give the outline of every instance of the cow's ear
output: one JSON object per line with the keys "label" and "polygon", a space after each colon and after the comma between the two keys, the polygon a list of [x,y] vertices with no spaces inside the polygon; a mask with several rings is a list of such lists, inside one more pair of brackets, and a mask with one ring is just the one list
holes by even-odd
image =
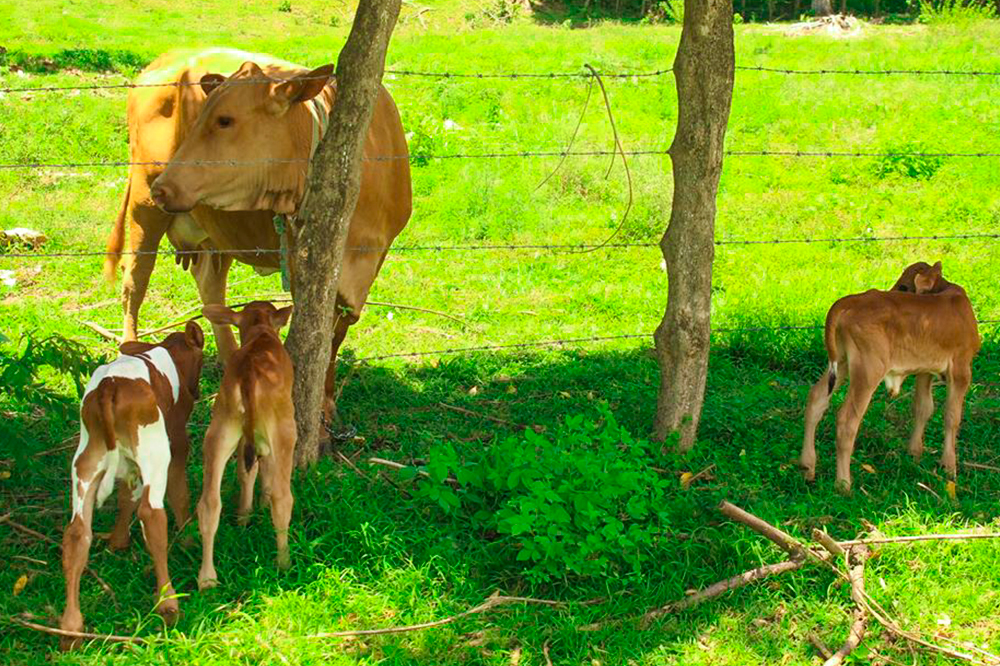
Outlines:
{"label": "cow's ear", "polygon": [[204,335],[200,326],[193,320],[189,320],[185,327],[185,339],[189,346],[203,349],[204,345]]}
{"label": "cow's ear", "polygon": [[156,346],[154,344],[136,341],[129,341],[122,343],[119,347],[119,352],[124,355],[135,355],[144,353],[150,350]]}
{"label": "cow's ear", "polygon": [[925,272],[918,274],[915,278],[916,293],[930,293],[935,291],[942,276],[941,269],[941,263],[939,260],[935,265]]}
{"label": "cow's ear", "polygon": [[200,80],[200,86],[206,96],[208,95],[226,80],[226,78],[220,74],[212,73],[204,75]]}
{"label": "cow's ear", "polygon": [[327,64],[276,85],[272,92],[274,99],[283,105],[289,105],[309,101],[318,95],[328,83],[334,72],[334,64]]}
{"label": "cow's ear", "polygon": [[223,326],[228,325],[239,326],[240,314],[225,306],[217,304],[211,304],[203,307],[202,312],[203,316],[209,321],[214,324]]}
{"label": "cow's ear", "polygon": [[279,330],[287,324],[291,315],[293,308],[292,304],[283,308],[276,310],[271,316],[272,326],[277,330]]}

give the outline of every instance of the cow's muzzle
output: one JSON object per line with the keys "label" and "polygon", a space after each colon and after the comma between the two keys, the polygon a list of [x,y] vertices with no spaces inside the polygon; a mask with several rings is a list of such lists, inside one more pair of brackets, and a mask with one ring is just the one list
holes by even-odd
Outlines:
{"label": "cow's muzzle", "polygon": [[150,191],[151,197],[158,207],[168,213],[181,213],[188,212],[194,208],[195,201],[184,201],[175,187],[168,182],[164,182],[162,175],[153,182]]}

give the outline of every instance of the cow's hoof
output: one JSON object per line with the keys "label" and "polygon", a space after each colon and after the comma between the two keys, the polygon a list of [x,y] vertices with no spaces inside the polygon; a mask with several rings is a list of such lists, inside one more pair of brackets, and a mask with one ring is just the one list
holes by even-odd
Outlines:
{"label": "cow's hoof", "polygon": [[217,587],[219,583],[217,578],[213,577],[212,578],[198,579],[198,587],[199,591],[205,591]]}
{"label": "cow's hoof", "polygon": [[162,600],[158,605],[155,610],[161,617],[168,626],[173,626],[179,618],[180,614],[180,607],[176,598]]}
{"label": "cow's hoof", "polygon": [[848,497],[852,495],[852,490],[851,485],[849,481],[842,480],[838,480],[835,484],[835,489],[839,494],[843,496]]}
{"label": "cow's hoof", "polygon": [[113,534],[109,537],[108,544],[108,549],[113,552],[115,552],[127,549],[130,545],[130,537],[127,533],[124,535]]}
{"label": "cow's hoof", "polygon": [[[82,615],[69,619],[63,618],[60,624],[60,629],[64,631],[77,632],[83,632],[84,627]],[[61,636],[59,645],[61,651],[69,651],[77,649],[82,645],[83,639],[77,637]]]}
{"label": "cow's hoof", "polygon": [[251,518],[251,513],[245,514],[238,514],[236,520],[238,526],[242,527],[246,527],[249,525]]}
{"label": "cow's hoof", "polygon": [[283,552],[279,552],[277,556],[277,565],[280,570],[287,570],[290,566],[291,562],[290,559],[290,555],[288,551]]}

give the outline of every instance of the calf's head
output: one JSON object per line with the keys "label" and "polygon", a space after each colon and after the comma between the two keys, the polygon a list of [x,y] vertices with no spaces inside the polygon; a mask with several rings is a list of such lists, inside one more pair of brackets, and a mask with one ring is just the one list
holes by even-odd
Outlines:
{"label": "calf's head", "polygon": [[240,334],[241,343],[245,343],[255,330],[263,327],[270,330],[277,331],[287,324],[293,308],[291,305],[279,309],[269,302],[265,301],[254,301],[244,306],[239,313],[225,306],[219,305],[205,305],[202,310],[203,315],[213,324],[225,326],[227,325],[236,326]]}
{"label": "calf's head", "polygon": [[924,262],[917,262],[907,267],[890,291],[899,291],[913,293],[937,293],[945,289],[948,284],[942,276],[942,266],[940,260],[932,266]]}
{"label": "calf's head", "polygon": [[191,129],[162,174],[153,183],[151,194],[157,205],[169,213],[187,212],[199,204],[222,210],[273,210],[280,213],[294,213],[304,193],[307,164],[313,137],[313,115],[304,105],[322,92],[333,74],[334,66],[329,64],[287,80],[272,80],[254,62],[247,62],[228,78],[218,74],[206,74],[199,83],[207,97]]}
{"label": "calf's head", "polygon": [[186,322],[185,331],[171,333],[160,344],[154,344],[132,341],[123,343],[119,349],[122,354],[131,355],[141,354],[155,347],[160,346],[166,349],[175,365],[181,385],[179,388],[187,392],[192,399],[196,399],[200,396],[199,381],[203,364],[204,335],[202,329],[194,320]]}

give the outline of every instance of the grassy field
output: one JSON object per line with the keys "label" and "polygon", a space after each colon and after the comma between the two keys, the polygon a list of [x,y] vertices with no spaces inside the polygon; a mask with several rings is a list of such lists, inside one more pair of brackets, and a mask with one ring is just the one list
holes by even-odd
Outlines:
{"label": "grassy field", "polygon": [[[852,608],[848,591],[828,574],[808,569],[669,618],[642,632],[631,621],[586,633],[579,626],[627,617],[683,597],[685,592],[782,556],[760,538],[723,520],[712,507],[724,497],[804,538],[814,526],[851,539],[870,521],[889,535],[1000,526],[998,472],[962,466],[955,501],[933,461],[940,447],[941,415],[930,422],[927,459],[918,466],[905,455],[911,397],[876,396],[863,427],[854,464],[856,491],[847,500],[833,493],[833,418],[822,423],[818,482],[804,485],[795,467],[806,391],[825,363],[817,330],[720,333],[715,339],[700,444],[686,457],[653,454],[639,464],[662,470],[668,506],[638,570],[616,565],[597,575],[535,580],[515,557],[509,537],[474,529],[465,510],[444,511],[421,492],[402,493],[360,462],[373,455],[409,463],[448,443],[470,461],[532,423],[554,438],[566,416],[603,421],[603,403],[634,437],[646,437],[652,422],[658,371],[648,347],[664,306],[667,285],[656,246],[575,255],[545,251],[412,251],[391,254],[372,293],[373,300],[445,311],[461,321],[395,307],[370,307],[345,343],[347,359],[401,352],[590,336],[641,334],[651,337],[561,348],[383,360],[361,365],[349,375],[340,402],[341,416],[359,435],[340,446],[370,477],[330,460],[296,477],[291,571],[276,573],[271,527],[263,509],[246,530],[224,517],[216,551],[222,587],[201,595],[194,586],[201,549],[177,544],[169,562],[184,614],[176,629],[164,632],[151,610],[153,577],[137,528],[131,550],[114,555],[95,542],[90,565],[116,589],[113,601],[85,576],[82,606],[90,630],[151,638],[147,646],[93,645],[76,655],[58,655],[54,640],[15,625],[10,618],[25,612],[54,625],[63,606],[59,548],[3,526],[0,538],[0,659],[3,663],[202,664],[543,664],[546,643],[554,664],[806,664],[818,661],[805,636],[814,631],[835,648],[845,638]],[[114,351],[81,323],[120,327],[117,290],[100,279],[100,258],[16,258],[0,256],[0,270],[14,270],[15,287],[0,285],[1,352],[23,357],[0,394],[0,514],[58,540],[68,508],[68,466],[78,427],[72,372]],[[993,233],[1000,221],[1000,173],[996,159],[732,157],[727,159],[719,193],[719,240]],[[177,46],[222,45],[266,52],[311,65],[334,61],[351,19],[349,7],[295,0],[282,12],[277,2],[45,2],[0,7],[0,88],[120,82],[164,50]],[[733,150],[827,150],[873,152],[1000,152],[1000,77],[791,76],[739,71],[726,147]],[[620,165],[605,180],[606,158],[571,158],[543,188],[535,188],[556,165],[553,159],[447,160],[414,165],[415,213],[399,245],[598,242],[617,228],[628,194]],[[714,322],[728,328],[817,324],[837,296],[891,283],[912,260],[943,260],[946,277],[967,287],[980,319],[1000,319],[994,272],[1000,246],[992,240],[720,245],[715,264]],[[658,70],[671,65],[679,28],[602,23],[586,29],[492,21],[483,8],[439,0],[405,8],[387,59],[392,69],[463,72],[575,72],[587,62],[606,72]],[[415,148],[430,154],[560,149],[572,134],[586,91],[584,81],[439,79],[390,75],[387,79]],[[868,567],[868,590],[911,630],[1000,652],[1000,543],[981,541],[886,547]],[[860,38],[788,37],[781,26],[737,26],[737,64],[795,68],[1000,70],[1000,23],[963,26],[866,27]],[[0,94],[0,163],[83,162],[128,159],[122,90],[72,93]],[[47,233],[49,251],[100,251],[120,200],[124,168],[0,169],[0,227],[27,226]],[[627,150],[668,148],[676,119],[674,81],[668,76],[607,81],[619,131]],[[1000,349],[993,327],[986,325],[958,449],[960,461],[997,465]],[[671,177],[667,158],[637,156],[630,161],[636,202],[619,239],[656,242],[669,216]],[[568,601],[566,608],[511,607],[425,632],[348,641],[302,638],[309,633],[430,621],[466,609],[496,591]],[[143,312],[144,326],[162,325],[195,311],[194,282],[167,258],[156,272]],[[873,626],[853,663],[944,663]],[[232,301],[280,292],[280,281],[239,267],[232,274]],[[592,99],[576,148],[611,148],[607,115]],[[202,402],[193,419],[192,488],[200,488],[200,442],[210,411]],[[677,479],[711,466],[711,474],[684,491]],[[209,362],[202,389],[213,393],[220,371]],[[95,516],[96,532],[109,530],[111,502]],[[15,390],[30,371],[34,386]]]}

